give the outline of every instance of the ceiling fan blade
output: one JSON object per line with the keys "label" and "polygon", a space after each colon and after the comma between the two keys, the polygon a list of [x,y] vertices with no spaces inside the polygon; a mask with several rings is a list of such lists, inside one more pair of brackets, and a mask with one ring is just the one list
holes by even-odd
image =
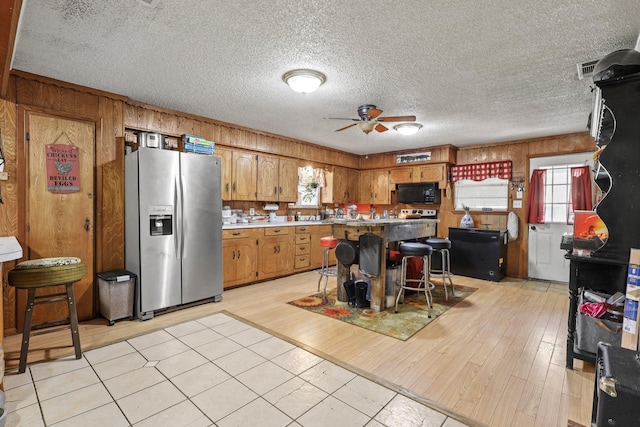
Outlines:
{"label": "ceiling fan blade", "polygon": [[385,117],[379,118],[376,120],[383,122],[399,122],[410,121],[414,121],[416,120],[416,116],[396,116],[392,117]]}
{"label": "ceiling fan blade", "polygon": [[328,117],[330,118],[325,117],[324,119],[341,120],[359,121],[360,121],[360,119],[348,118],[336,118]]}
{"label": "ceiling fan blade", "polygon": [[353,123],[355,124],[351,124],[347,126],[336,130],[335,132],[341,131],[352,127],[357,126],[357,123]]}
{"label": "ceiling fan blade", "polygon": [[378,123],[375,127],[376,131],[380,132],[384,132],[388,130],[388,128],[383,125]]}
{"label": "ceiling fan blade", "polygon": [[368,110],[366,115],[374,120],[376,118],[384,111],[376,108],[372,108]]}

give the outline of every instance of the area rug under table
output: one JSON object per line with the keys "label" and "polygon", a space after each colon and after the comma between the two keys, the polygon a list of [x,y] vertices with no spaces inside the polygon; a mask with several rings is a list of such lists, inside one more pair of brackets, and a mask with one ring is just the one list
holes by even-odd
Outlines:
{"label": "area rug under table", "polygon": [[395,306],[391,306],[384,311],[378,312],[368,309],[349,307],[346,302],[337,301],[335,288],[328,290],[326,299],[322,293],[318,293],[288,302],[294,306],[368,329],[403,341],[408,339],[450,308],[458,304],[471,294],[477,290],[477,288],[455,285],[455,296],[450,295],[446,302],[443,286],[439,285],[431,290],[433,298],[432,316],[429,318],[424,292],[405,291],[404,303],[398,305],[398,313],[395,313]]}

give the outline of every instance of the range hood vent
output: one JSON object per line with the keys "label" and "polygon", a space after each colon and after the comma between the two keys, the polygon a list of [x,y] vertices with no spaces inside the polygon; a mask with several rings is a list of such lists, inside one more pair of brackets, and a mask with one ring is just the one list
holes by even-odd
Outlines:
{"label": "range hood vent", "polygon": [[599,60],[591,60],[582,63],[578,63],[577,65],[578,73],[578,77],[580,81],[586,77],[593,75],[593,73],[595,66]]}

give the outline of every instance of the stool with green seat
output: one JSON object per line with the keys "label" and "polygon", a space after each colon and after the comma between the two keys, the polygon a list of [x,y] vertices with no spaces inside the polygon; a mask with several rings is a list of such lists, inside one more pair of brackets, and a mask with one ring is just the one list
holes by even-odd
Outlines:
{"label": "stool with green seat", "polygon": [[[58,257],[29,260],[20,263],[8,273],[8,283],[18,289],[26,289],[28,293],[22,342],[20,354],[19,373],[25,372],[26,368],[29,342],[32,331],[41,327],[67,321],[69,322],[76,359],[80,359],[82,356],[79,333],[78,320],[73,285],[77,281],[85,277],[88,271],[87,265],[78,258],[72,257]],[[35,305],[66,301],[69,314],[68,318],[32,324],[33,316],[33,310]],[[63,284],[66,288],[65,292],[43,295],[36,295],[36,290]]]}

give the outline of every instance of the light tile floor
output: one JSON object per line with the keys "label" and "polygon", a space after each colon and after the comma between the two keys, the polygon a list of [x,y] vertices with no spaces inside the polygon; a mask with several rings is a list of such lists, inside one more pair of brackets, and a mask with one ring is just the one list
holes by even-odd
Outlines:
{"label": "light tile floor", "polygon": [[29,366],[25,374],[5,375],[4,382],[8,415],[7,426],[108,427],[133,426],[173,427],[228,426],[324,426],[420,426],[463,427],[462,423],[292,344],[223,313],[213,315],[87,352],[78,360],[72,357]]}

